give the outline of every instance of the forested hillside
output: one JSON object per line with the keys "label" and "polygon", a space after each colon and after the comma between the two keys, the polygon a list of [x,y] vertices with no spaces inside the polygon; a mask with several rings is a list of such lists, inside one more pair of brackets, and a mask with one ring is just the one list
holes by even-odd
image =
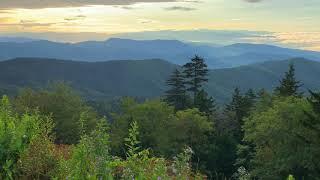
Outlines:
{"label": "forested hillside", "polygon": [[320,0],[0,0],[0,180],[320,180]]}
{"label": "forested hillside", "polygon": [[[0,179],[128,179],[237,179],[241,180],[260,179],[318,179],[320,164],[316,159],[319,155],[320,95],[317,90],[304,92],[305,85],[303,80],[306,76],[305,68],[316,68],[311,75],[318,72],[319,63],[300,59],[282,62],[276,66],[270,63],[219,71],[226,72],[231,70],[237,73],[246,74],[249,70],[256,74],[241,77],[255,83],[254,77],[281,74],[279,80],[275,78],[274,87],[270,91],[249,89],[245,91],[240,88],[233,88],[231,99],[224,105],[217,104],[215,98],[210,96],[205,86],[209,86],[213,77],[218,77],[218,71],[210,72],[203,58],[196,56],[180,68],[161,60],[147,61],[129,61],[101,63],[80,63],[76,62],[47,60],[52,66],[44,68],[45,60],[8,61],[6,67],[12,72],[10,80],[27,87],[14,96],[3,96],[0,103]],[[69,77],[93,80],[85,72],[96,73],[105,76],[109,72],[120,74],[124,71],[134,73],[119,78],[140,78],[149,77],[143,73],[158,70],[162,73],[168,73],[164,79],[162,97],[146,100],[129,97],[124,97],[114,102],[88,101],[66,84],[59,82],[54,82],[42,88],[30,88],[30,84],[23,84],[23,80],[16,79],[14,75],[25,76],[43,82],[49,77],[64,77],[66,70]],[[30,74],[21,74],[16,70],[27,66],[30,66]],[[143,72],[132,71],[132,67],[141,68],[142,66],[149,69]],[[109,65],[110,70],[101,74],[98,67],[105,69]],[[228,76],[223,74],[226,79],[239,75]],[[70,71],[76,66],[78,71]],[[170,73],[167,67],[173,68]],[[37,71],[43,74],[31,73]],[[19,67],[16,63],[23,63]],[[115,84],[121,82],[113,80]]]}
{"label": "forested hillside", "polygon": [[[127,96],[131,96],[145,98],[151,98],[160,97],[166,89],[165,82],[168,77],[177,66],[162,60],[117,61],[91,63],[48,59],[26,58],[21,58],[0,63],[0,80],[1,90],[10,94],[14,94],[19,88],[28,87],[40,88],[46,86],[49,82],[60,81],[68,82],[86,98],[92,100],[96,100],[100,98],[109,98]],[[268,62],[235,68],[210,70],[208,77],[209,81],[206,87],[208,93],[216,99],[218,103],[224,103],[230,100],[234,88],[238,87],[243,90],[254,89],[258,90],[263,88],[267,90],[272,90],[276,85],[290,63],[294,63],[296,67],[296,74],[298,79],[304,82],[303,91],[319,88],[320,63],[303,59],[293,59],[281,61],[273,62]]]}

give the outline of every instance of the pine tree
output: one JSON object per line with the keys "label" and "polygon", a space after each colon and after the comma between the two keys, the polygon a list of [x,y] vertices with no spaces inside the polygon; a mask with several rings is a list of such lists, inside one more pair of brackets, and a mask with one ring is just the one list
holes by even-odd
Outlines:
{"label": "pine tree", "polygon": [[207,92],[206,91],[202,89],[203,90],[199,90],[201,91],[197,93],[197,104],[194,106],[197,108],[202,112],[203,112],[208,116],[215,114],[217,110],[216,109],[215,99],[214,101],[213,97],[209,97]]}
{"label": "pine tree", "polygon": [[320,92],[318,93],[312,92],[314,91],[309,91],[311,95],[312,96],[308,98],[308,100],[312,107],[312,109],[314,113],[311,114],[306,112],[307,117],[308,115],[308,120],[304,121],[303,120],[303,125],[312,131],[313,131],[318,135],[320,139]]}
{"label": "pine tree", "polygon": [[167,81],[167,85],[170,87],[168,91],[166,91],[165,100],[168,104],[174,106],[176,110],[182,110],[186,108],[187,106],[187,100],[188,98],[186,94],[186,89],[184,79],[184,77],[178,69],[175,69],[175,70],[168,80]]}
{"label": "pine tree", "polygon": [[243,101],[245,102],[243,102],[246,114],[245,113],[246,117],[249,113],[249,112],[256,102],[257,98],[257,96],[255,92],[251,89],[249,89],[245,94],[243,98],[244,98]]}
{"label": "pine tree", "polygon": [[184,70],[184,74],[186,79],[186,85],[188,85],[187,91],[191,92],[193,95],[194,105],[197,104],[197,95],[200,91],[202,89],[203,83],[208,82],[207,75],[208,75],[208,71],[207,66],[205,63],[204,59],[196,55],[195,57],[190,60],[192,61],[188,63],[183,66]]}
{"label": "pine tree", "polygon": [[[296,135],[301,139],[304,140],[307,145],[313,150],[311,151],[316,153],[316,155],[315,156],[320,154],[320,92],[314,93],[316,92],[309,91],[311,95],[312,96],[308,98],[309,103],[310,103],[312,108],[312,112],[305,112],[305,113],[308,118],[303,120],[304,119],[301,119],[302,123],[302,125],[306,128],[308,133],[310,133],[314,135],[311,139],[309,135],[304,137],[300,135]],[[320,172],[320,165],[319,161],[314,162],[315,171],[317,172],[317,176],[319,176]]]}
{"label": "pine tree", "polygon": [[302,95],[303,94],[299,92],[299,88],[302,86],[299,80],[298,82],[295,77],[295,68],[293,64],[291,64],[290,63],[288,72],[285,73],[285,77],[280,81],[280,86],[275,89],[275,93],[280,96],[285,96],[283,97],[292,96],[298,96],[298,97]]}
{"label": "pine tree", "polygon": [[232,96],[232,100],[231,100],[230,104],[227,105],[226,108],[227,111],[237,111],[239,110],[241,106],[243,101],[243,97],[242,96],[239,88],[235,88]]}
{"label": "pine tree", "polygon": [[224,113],[226,117],[227,115],[228,121],[234,122],[230,124],[233,124],[231,125],[236,127],[232,127],[234,132],[233,133],[234,135],[237,139],[240,142],[243,137],[243,133],[242,128],[241,128],[244,123],[244,118],[248,116],[250,111],[251,107],[248,102],[249,102],[246,97],[242,95],[239,88],[235,88],[234,92],[232,96],[232,101],[226,107]]}

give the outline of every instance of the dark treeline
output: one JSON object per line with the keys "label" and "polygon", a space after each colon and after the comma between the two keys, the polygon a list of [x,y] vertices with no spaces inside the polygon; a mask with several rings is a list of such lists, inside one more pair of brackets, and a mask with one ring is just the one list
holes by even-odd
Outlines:
{"label": "dark treeline", "polygon": [[149,100],[127,97],[108,102],[86,102],[65,83],[56,83],[42,90],[23,89],[17,96],[9,98],[4,96],[0,105],[0,179],[43,179],[47,178],[66,179],[211,179],[288,179],[319,179],[320,171],[320,93],[311,91],[308,95],[299,90],[304,85],[295,78],[295,69],[293,63],[273,92],[251,89],[242,93],[240,87],[235,89],[230,102],[222,106],[216,104],[214,98],[210,97],[205,89],[208,72],[207,66],[203,58],[195,56],[191,61],[173,72],[167,82],[168,89],[162,98]]}

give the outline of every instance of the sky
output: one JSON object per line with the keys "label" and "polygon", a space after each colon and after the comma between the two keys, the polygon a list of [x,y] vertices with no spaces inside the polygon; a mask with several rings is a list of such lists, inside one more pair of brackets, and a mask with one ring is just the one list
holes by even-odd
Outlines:
{"label": "sky", "polygon": [[136,38],[170,38],[189,41],[224,44],[238,42],[267,43],[320,51],[320,0],[27,0],[0,0],[0,36],[23,36],[60,41],[104,40],[108,37],[116,36]]}

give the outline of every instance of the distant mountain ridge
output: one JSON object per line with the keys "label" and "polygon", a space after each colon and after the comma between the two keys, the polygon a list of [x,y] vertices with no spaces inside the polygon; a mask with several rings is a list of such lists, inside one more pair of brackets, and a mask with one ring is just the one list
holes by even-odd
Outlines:
{"label": "distant mountain ridge", "polygon": [[[161,96],[167,88],[165,82],[174,69],[180,67],[163,60],[139,60],[135,61],[131,60],[100,62],[92,63],[50,59],[45,59],[23,58],[0,62],[0,89],[6,93],[16,92],[19,88],[28,87],[42,87],[53,81],[64,81],[68,82],[84,96],[89,99],[101,100],[115,97],[128,96],[132,96],[148,98],[153,98]],[[304,85],[302,90],[306,91],[308,89],[320,90],[320,63],[303,59],[290,59],[292,60],[266,62],[234,68],[211,70],[209,73],[209,82],[206,88],[209,93],[216,98],[218,103],[223,103],[228,101],[235,87],[240,87],[243,91],[252,88],[257,90],[263,88],[267,90],[271,90],[277,86],[280,80],[290,63],[295,63],[297,77]]]}
{"label": "distant mountain ridge", "polygon": [[71,44],[72,43],[60,43],[43,40],[20,42],[0,42],[0,60],[6,60],[21,57],[50,58],[57,59],[66,59],[78,61],[93,62],[97,62],[115,60],[130,60],[153,59],[163,59],[174,64],[181,65],[185,63],[196,54],[205,58],[210,68],[215,69],[235,67],[268,61],[277,61],[285,59],[300,57],[320,62],[320,52],[283,48],[275,46],[260,44],[236,44],[219,47],[207,45],[196,45],[193,43],[188,43],[175,40],[134,40],[126,39],[112,38],[105,41],[89,41]]}
{"label": "distant mountain ridge", "polygon": [[22,43],[26,42],[39,41],[36,39],[29,38],[19,37],[9,37],[3,36],[5,37],[0,37],[0,42],[9,42]]}

